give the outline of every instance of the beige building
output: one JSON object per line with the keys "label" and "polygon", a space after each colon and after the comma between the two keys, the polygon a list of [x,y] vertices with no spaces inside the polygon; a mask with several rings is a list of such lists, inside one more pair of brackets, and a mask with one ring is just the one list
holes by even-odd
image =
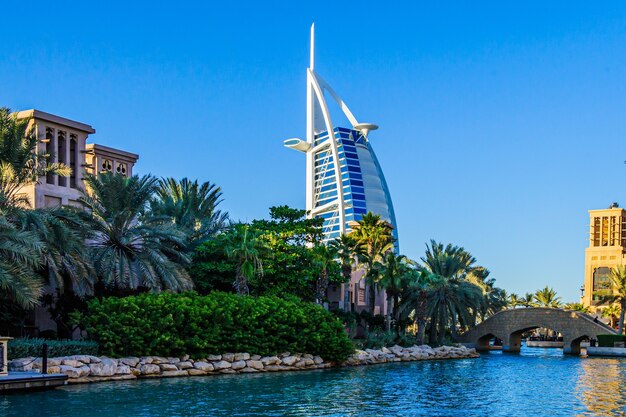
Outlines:
{"label": "beige building", "polygon": [[619,265],[626,264],[626,211],[615,203],[607,209],[595,210],[589,210],[590,220],[590,229],[589,246],[585,251],[585,272],[584,291],[580,301],[586,306],[590,306],[592,311],[596,312],[599,298],[595,292],[610,288],[609,274],[612,268]]}
{"label": "beige building", "polygon": [[132,175],[133,167],[139,155],[96,144],[86,144],[89,135],[95,133],[95,129],[89,125],[33,109],[17,112],[18,119],[29,119],[29,128],[33,129],[36,136],[39,140],[39,151],[49,154],[52,162],[60,162],[70,167],[72,172],[70,177],[62,177],[55,175],[49,175],[40,179],[39,183],[22,189],[21,193],[27,196],[32,208],[53,207],[63,205],[79,205],[78,200],[84,187],[84,178],[87,173],[98,174],[102,172],[116,172],[123,175]]}

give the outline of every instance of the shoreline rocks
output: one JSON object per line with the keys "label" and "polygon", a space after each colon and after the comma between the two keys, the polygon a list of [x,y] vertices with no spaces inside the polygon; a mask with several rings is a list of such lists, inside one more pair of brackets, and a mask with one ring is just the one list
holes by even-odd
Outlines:
{"label": "shoreline rocks", "polygon": [[[476,358],[480,356],[475,349],[469,349],[463,346],[443,346],[435,348],[425,345],[404,348],[398,345],[387,348],[358,350],[341,364],[327,362],[319,356],[286,352],[273,356],[263,357],[244,352],[213,355],[195,360],[186,355],[180,358],[167,358],[154,356],[115,358],[76,355],[48,359],[48,373],[60,373],[68,375],[68,383],[87,383],[103,381],[130,380],[141,378],[175,377],[268,372],[299,371],[330,368],[336,366],[360,366],[385,363],[429,360]],[[41,372],[42,360],[31,357],[12,360],[8,363],[10,371],[28,371]]]}

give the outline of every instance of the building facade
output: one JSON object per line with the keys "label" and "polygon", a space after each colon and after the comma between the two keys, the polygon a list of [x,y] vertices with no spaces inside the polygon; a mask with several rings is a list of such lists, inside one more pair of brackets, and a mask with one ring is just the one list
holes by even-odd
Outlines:
{"label": "building facade", "polygon": [[49,175],[43,178],[36,184],[21,188],[20,193],[27,197],[32,208],[55,207],[64,205],[79,206],[79,199],[84,188],[84,179],[87,173],[98,175],[102,172],[110,171],[119,173],[123,175],[131,175],[133,167],[138,159],[138,155],[100,145],[86,143],[89,135],[95,133],[95,129],[89,125],[37,110],[33,109],[17,112],[17,118],[22,120],[29,119],[29,127],[39,140],[39,151],[50,155],[51,162],[63,163],[71,169],[71,177],[63,177],[56,175]]}
{"label": "building facade", "polygon": [[[309,216],[323,219],[323,239],[326,243],[352,230],[351,225],[368,212],[379,215],[393,227],[393,233],[396,240],[396,252],[398,248],[398,238],[394,210],[388,187],[368,136],[370,132],[378,128],[375,124],[359,122],[345,103],[314,69],[314,26],[311,26],[311,37],[310,65],[307,71],[306,141],[295,137],[284,141],[284,146],[304,153],[306,157],[306,209]],[[361,271],[354,271],[352,281],[339,288],[331,289],[329,299],[343,309],[363,310],[367,305],[366,288]],[[350,126],[336,126],[333,121],[337,115],[332,115],[329,109],[327,98],[334,100],[343,113],[338,115],[346,118]],[[385,298],[382,293],[377,295],[377,313],[383,314],[385,310]]]}
{"label": "building facade", "polygon": [[594,312],[600,309],[598,291],[607,290],[611,288],[609,277],[612,268],[626,264],[626,210],[614,204],[607,209],[595,210],[589,210],[590,221],[589,244],[585,251],[585,272],[584,289],[581,299],[582,304],[589,307]]}

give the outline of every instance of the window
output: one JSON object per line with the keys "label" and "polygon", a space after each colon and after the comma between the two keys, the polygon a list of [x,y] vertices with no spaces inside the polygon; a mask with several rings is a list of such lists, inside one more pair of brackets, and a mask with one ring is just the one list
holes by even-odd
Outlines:
{"label": "window", "polygon": [[121,175],[123,176],[127,176],[128,171],[127,164],[125,163],[119,163],[116,169],[116,172]]}
{"label": "window", "polygon": [[103,173],[110,172],[113,170],[113,166],[112,161],[108,159],[104,159],[101,164],[101,169],[100,173]]}
{"label": "window", "polygon": [[[46,145],[46,153],[49,157],[52,162],[53,160],[54,156],[54,150],[53,145],[54,147],[53,139],[54,141],[54,129],[50,128],[51,127],[46,127],[46,135],[44,141]],[[54,174],[47,174],[46,179],[46,184],[54,184]]]}
{"label": "window", "polygon": [[593,292],[594,290],[593,300],[599,300],[601,297],[594,292],[598,291],[603,291],[610,290],[611,286],[609,277],[610,273],[610,268],[606,267],[599,267],[594,270],[593,275]]}
{"label": "window", "polygon": [[72,188],[77,188],[77,180],[76,182],[77,174],[77,167],[80,165],[79,158],[77,138],[77,135],[72,133],[70,136],[70,169],[71,167],[70,186]]}
{"label": "window", "polygon": [[[58,162],[67,165],[67,151],[66,132],[62,131],[58,131],[57,136],[57,158]],[[67,186],[67,178],[63,176],[58,176],[58,185],[63,187]]]}

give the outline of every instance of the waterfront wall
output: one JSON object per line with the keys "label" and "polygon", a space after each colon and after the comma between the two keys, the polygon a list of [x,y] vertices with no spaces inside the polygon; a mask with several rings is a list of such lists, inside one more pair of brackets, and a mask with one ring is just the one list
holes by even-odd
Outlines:
{"label": "waterfront wall", "polygon": [[[172,357],[167,358],[154,356],[144,357],[111,358],[86,355],[75,355],[48,359],[48,374],[58,373],[68,375],[70,383],[82,383],[143,378],[197,376],[229,374],[312,370],[329,368],[335,366],[357,366],[392,362],[446,359],[476,358],[480,356],[475,349],[445,346],[434,348],[424,345],[405,348],[398,346],[376,350],[357,351],[343,363],[339,364],[324,361],[321,357],[308,354],[294,354],[287,352],[274,356],[262,356],[245,353],[227,353],[194,360],[186,356],[180,358]],[[41,372],[42,358],[31,358],[12,359],[9,363],[10,372],[27,371]]]}

